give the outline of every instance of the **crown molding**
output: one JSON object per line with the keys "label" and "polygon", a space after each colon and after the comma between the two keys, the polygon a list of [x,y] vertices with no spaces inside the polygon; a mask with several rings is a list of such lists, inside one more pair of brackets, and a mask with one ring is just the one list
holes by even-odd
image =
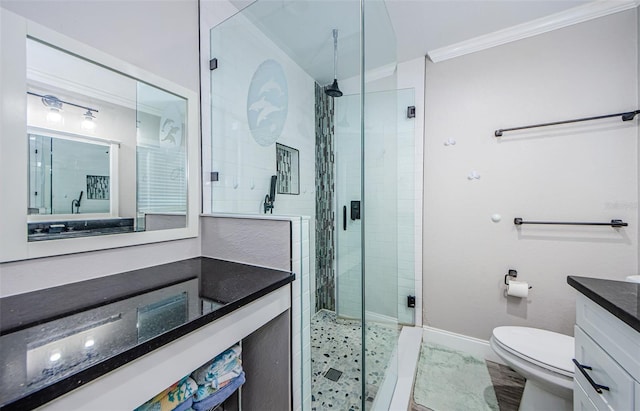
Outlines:
{"label": "crown molding", "polygon": [[548,32],[583,22],[634,8],[640,6],[640,0],[597,0],[564,11],[480,36],[427,52],[427,57],[435,63],[497,46]]}

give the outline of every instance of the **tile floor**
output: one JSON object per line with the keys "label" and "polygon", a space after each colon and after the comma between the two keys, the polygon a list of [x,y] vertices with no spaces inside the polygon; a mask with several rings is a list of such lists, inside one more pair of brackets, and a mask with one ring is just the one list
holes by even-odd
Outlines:
{"label": "tile floor", "polygon": [[[331,311],[321,310],[311,319],[312,403],[312,410],[317,411],[331,410],[350,411],[361,410],[361,328],[359,321],[340,319]],[[385,369],[397,340],[399,332],[397,326],[371,323],[367,325],[367,372],[365,409],[373,405],[373,399],[384,376]],[[500,411],[517,411],[522,394],[525,380],[509,368],[503,365],[486,361],[486,365],[496,394]],[[433,411],[414,403],[411,409],[415,411]]]}
{"label": "tile floor", "polygon": [[[361,394],[362,389],[361,372],[361,335],[362,329],[359,321],[339,319],[332,311],[322,310],[315,314],[311,321],[312,400],[312,409],[317,411],[332,410],[348,411],[361,410]],[[385,369],[398,338],[398,326],[368,322],[366,330],[367,341],[366,348],[367,359],[366,364],[366,405],[370,406],[384,376]],[[337,380],[333,381],[324,375],[332,368],[342,373]],[[332,371],[328,376],[335,378],[336,373]]]}

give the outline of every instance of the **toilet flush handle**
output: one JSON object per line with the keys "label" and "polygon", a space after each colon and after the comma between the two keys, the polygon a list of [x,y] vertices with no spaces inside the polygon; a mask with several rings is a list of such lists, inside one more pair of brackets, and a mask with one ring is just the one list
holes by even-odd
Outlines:
{"label": "toilet flush handle", "polygon": [[587,370],[592,370],[592,367],[580,364],[576,359],[572,359],[572,360],[576,366],[587,380],[597,393],[602,394],[602,390],[610,391],[609,387],[598,384],[592,379],[586,371]]}

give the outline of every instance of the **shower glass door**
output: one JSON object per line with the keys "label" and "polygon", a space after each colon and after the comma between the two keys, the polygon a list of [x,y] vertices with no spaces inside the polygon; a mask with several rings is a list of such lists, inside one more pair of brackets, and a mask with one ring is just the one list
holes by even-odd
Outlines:
{"label": "shower glass door", "polygon": [[[316,410],[387,409],[396,380],[394,349],[398,336],[397,177],[396,145],[397,110],[395,37],[383,0],[259,0],[209,28],[210,104],[203,104],[203,174],[204,178],[203,211],[207,213],[265,214],[266,198],[275,193],[273,215],[310,216],[309,282],[303,272],[298,283],[301,301],[293,300],[292,360],[302,368],[293,370],[293,409]],[[220,2],[201,2],[202,21],[218,19]],[[334,67],[342,97],[332,97],[324,91],[334,80]],[[283,179],[271,190],[271,175]],[[280,153],[278,147],[284,147],[296,158]],[[295,182],[297,191],[280,190]],[[229,2],[228,8],[243,2]],[[337,45],[333,32],[337,29]]]}

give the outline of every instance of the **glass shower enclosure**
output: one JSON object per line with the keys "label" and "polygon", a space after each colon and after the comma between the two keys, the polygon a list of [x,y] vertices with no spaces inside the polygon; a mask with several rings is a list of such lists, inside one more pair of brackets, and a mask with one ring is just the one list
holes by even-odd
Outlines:
{"label": "glass shower enclosure", "polygon": [[[246,3],[230,2],[241,10],[210,29],[210,99],[202,104],[210,118],[211,136],[203,136],[203,168],[212,182],[203,204],[205,212],[309,217],[309,250],[300,251],[311,258],[309,281],[300,281],[301,345],[293,348],[294,362],[302,367],[293,373],[294,409],[311,410],[338,409],[343,410],[388,409],[396,382],[396,347],[400,323],[413,323],[413,318],[401,309],[407,302],[399,275],[403,250],[401,236],[414,226],[398,223],[404,208],[402,188],[413,178],[413,170],[400,156],[406,106],[414,98],[411,91],[396,89],[396,44],[393,29],[383,0],[258,0],[243,8]],[[336,79],[341,94],[326,92]]]}

